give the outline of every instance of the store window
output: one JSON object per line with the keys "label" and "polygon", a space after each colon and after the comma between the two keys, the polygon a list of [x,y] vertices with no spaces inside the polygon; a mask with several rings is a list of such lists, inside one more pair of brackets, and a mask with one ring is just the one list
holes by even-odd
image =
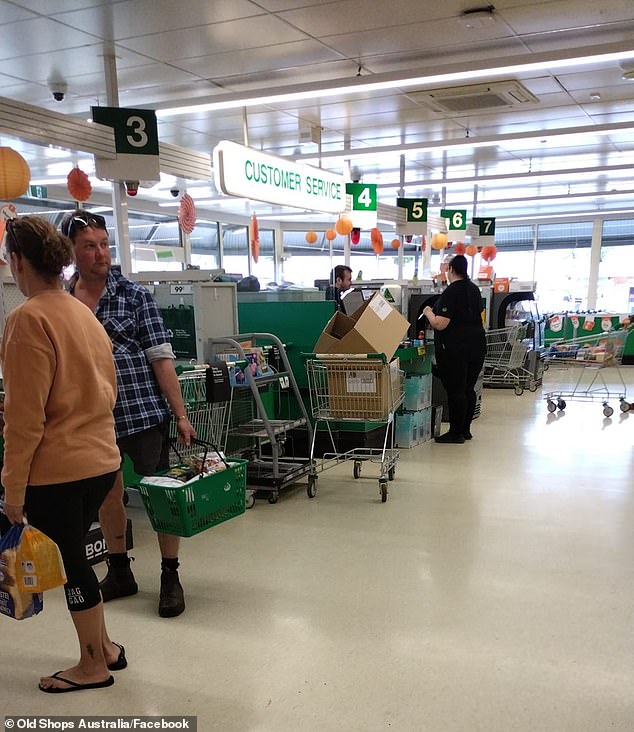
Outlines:
{"label": "store window", "polygon": [[[223,240],[223,251],[222,266],[228,274],[232,274],[239,278],[246,277],[249,273],[249,231],[246,225],[222,224]],[[264,229],[259,227],[259,256],[257,264],[251,258],[251,269],[250,274],[258,278],[261,288],[275,280],[274,242],[274,231],[270,229]]]}
{"label": "store window", "polygon": [[634,220],[612,220],[603,222],[601,258],[599,269],[597,297],[597,305],[598,309],[619,313],[634,313]]}
{"label": "store window", "polygon": [[203,221],[197,221],[194,229],[190,235],[191,247],[191,263],[201,269],[211,270],[219,267],[219,226],[218,222]]}

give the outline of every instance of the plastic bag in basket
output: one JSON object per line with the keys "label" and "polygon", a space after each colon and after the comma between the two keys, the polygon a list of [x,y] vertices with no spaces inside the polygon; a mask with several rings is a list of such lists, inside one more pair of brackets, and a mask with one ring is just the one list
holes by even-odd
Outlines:
{"label": "plastic bag in basket", "polygon": [[39,613],[43,608],[43,601],[42,594],[29,591],[21,591],[18,584],[17,559],[18,547],[23,531],[23,525],[13,525],[9,530],[0,540],[0,614],[20,620],[27,618]]}

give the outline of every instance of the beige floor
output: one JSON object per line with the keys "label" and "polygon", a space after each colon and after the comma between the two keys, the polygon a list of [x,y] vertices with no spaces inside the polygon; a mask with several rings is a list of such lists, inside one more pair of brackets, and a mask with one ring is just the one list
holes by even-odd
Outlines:
{"label": "beige floor", "polygon": [[[138,596],[106,605],[107,618],[114,638],[126,644],[130,665],[110,689],[49,697],[36,690],[37,676],[72,664],[75,640],[59,592],[48,593],[44,614],[20,623],[0,619],[0,707],[4,713],[53,714],[198,714],[199,729],[228,732],[367,731],[597,732],[634,730],[634,498],[634,413],[604,420],[600,405],[569,401],[566,412],[548,416],[540,393],[515,397],[511,392],[486,390],[482,418],[474,424],[475,440],[463,446],[429,444],[403,452],[387,504],[380,504],[375,480],[352,480],[348,466],[321,475],[316,499],[308,501],[303,488],[286,492],[274,507],[263,500],[243,516],[185,542],[182,554],[188,609],[179,619],[162,620],[155,613],[159,554],[142,509],[131,508],[137,546],[134,568],[142,590]],[[567,379],[567,374],[550,369],[547,383]],[[634,385],[634,368],[625,377]]]}

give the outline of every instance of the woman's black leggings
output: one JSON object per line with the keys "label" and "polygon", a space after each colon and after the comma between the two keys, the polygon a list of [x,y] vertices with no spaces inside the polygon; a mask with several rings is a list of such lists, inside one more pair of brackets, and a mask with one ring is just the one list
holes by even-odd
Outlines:
{"label": "woman's black leggings", "polygon": [[106,495],[113,486],[116,472],[67,483],[32,486],[27,486],[24,509],[28,522],[48,536],[58,545],[63,560],[67,578],[67,582],[64,588],[69,612],[87,610],[99,604],[101,597],[97,578],[86,557],[85,546],[85,537]]}

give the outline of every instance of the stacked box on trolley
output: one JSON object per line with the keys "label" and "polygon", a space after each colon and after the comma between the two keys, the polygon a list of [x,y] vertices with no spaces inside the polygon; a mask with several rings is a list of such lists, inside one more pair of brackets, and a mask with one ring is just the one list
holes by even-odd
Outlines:
{"label": "stacked box on trolley", "polygon": [[399,447],[408,448],[429,440],[431,436],[431,408],[432,374],[409,374],[405,381],[405,398],[401,409],[396,417],[395,432],[395,440]]}

